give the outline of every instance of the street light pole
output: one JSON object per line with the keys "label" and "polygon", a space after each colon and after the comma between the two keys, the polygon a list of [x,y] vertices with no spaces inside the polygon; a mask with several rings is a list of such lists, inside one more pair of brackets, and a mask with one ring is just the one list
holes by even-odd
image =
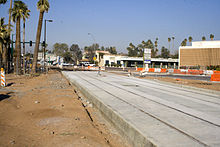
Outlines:
{"label": "street light pole", "polygon": [[88,35],[90,35],[94,41],[95,44],[96,42],[94,35],[92,33],[88,33]]}
{"label": "street light pole", "polygon": [[[96,52],[96,41],[94,35],[92,33],[88,33],[88,35],[89,35],[93,38],[94,42],[94,47]],[[95,61],[94,59],[94,63],[95,65]]]}
{"label": "street light pole", "polygon": [[46,22],[48,21],[49,22],[53,22],[53,20],[46,20],[45,18],[45,22],[44,33],[44,38],[43,51],[43,57],[44,61],[43,65],[43,69],[45,72],[45,62],[46,48]]}

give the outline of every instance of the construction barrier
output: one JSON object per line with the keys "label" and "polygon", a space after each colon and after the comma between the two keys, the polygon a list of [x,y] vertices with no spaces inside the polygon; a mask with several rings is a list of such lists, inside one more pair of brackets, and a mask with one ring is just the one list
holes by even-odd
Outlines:
{"label": "construction barrier", "polygon": [[6,83],[5,82],[5,73],[3,68],[1,68],[1,86],[4,87],[5,87]]}
{"label": "construction barrier", "polygon": [[143,71],[145,69],[143,68],[138,68],[137,66],[136,70],[139,71]]}
{"label": "construction barrier", "polygon": [[220,71],[204,70],[199,70],[183,69],[167,69],[153,68],[149,68],[145,70],[142,68],[136,68],[137,71],[145,71],[151,73],[153,72],[158,73],[167,73],[182,74],[198,75],[211,75],[211,81],[220,81]]}
{"label": "construction barrier", "polygon": [[220,73],[215,73],[211,75],[211,81],[220,81]]}
{"label": "construction barrier", "polygon": [[154,72],[159,73],[161,72],[161,69],[159,68],[154,68]]}
{"label": "construction barrier", "polygon": [[[85,67],[85,69],[92,70],[99,70],[99,67],[87,66],[89,67]],[[105,67],[101,67],[102,72],[104,69],[105,71]]]}
{"label": "construction barrier", "polygon": [[212,75],[214,72],[211,70],[205,70],[204,69],[203,74],[208,75]]}
{"label": "construction barrier", "polygon": [[187,74],[188,73],[188,69],[180,69],[180,74]]}
{"label": "construction barrier", "polygon": [[161,69],[160,73],[161,72],[162,73],[166,73],[167,71],[167,69]]}
{"label": "construction barrier", "polygon": [[213,74],[220,74],[220,71],[213,71]]}
{"label": "construction barrier", "polygon": [[174,69],[173,73],[177,74],[181,74],[181,71],[178,69]]}
{"label": "construction barrier", "polygon": [[202,75],[203,73],[203,71],[201,70],[188,70],[188,73],[194,75]]}
{"label": "construction barrier", "polygon": [[150,68],[149,67],[148,72],[154,72],[156,70],[154,68]]}

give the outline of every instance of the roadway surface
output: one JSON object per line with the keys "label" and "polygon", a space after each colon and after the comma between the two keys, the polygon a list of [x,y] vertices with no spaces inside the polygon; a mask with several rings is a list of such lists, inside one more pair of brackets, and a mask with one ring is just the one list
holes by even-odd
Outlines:
{"label": "roadway surface", "polygon": [[214,94],[188,89],[173,85],[169,85],[155,81],[122,76],[103,72],[101,76],[97,76],[97,72],[79,72],[63,72],[63,74],[85,94],[91,96],[91,98],[96,100],[92,100],[98,108],[103,109],[102,104],[108,108],[108,112],[106,109],[102,111],[125,135],[133,144],[135,146],[147,146],[170,147],[174,147],[178,146],[185,147],[196,147],[211,146],[220,147],[220,94]]}

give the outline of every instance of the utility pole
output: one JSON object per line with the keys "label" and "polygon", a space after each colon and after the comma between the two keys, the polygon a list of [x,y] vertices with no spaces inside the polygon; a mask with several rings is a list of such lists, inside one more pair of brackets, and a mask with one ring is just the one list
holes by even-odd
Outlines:
{"label": "utility pole", "polygon": [[49,22],[53,22],[53,20],[46,20],[45,18],[45,23],[44,32],[44,36],[43,49],[43,60],[44,58],[43,62],[44,60],[43,67],[44,72],[45,70],[45,63],[46,49],[46,22],[48,21]]}

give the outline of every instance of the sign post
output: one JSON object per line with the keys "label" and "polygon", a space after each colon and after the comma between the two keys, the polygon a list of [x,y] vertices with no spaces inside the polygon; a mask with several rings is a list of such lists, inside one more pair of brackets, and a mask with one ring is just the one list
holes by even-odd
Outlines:
{"label": "sign post", "polygon": [[95,55],[93,58],[94,62],[95,65],[96,58]]}
{"label": "sign post", "polygon": [[144,64],[147,66],[145,66],[147,70],[149,67],[150,62],[151,64],[151,49],[144,49]]}

